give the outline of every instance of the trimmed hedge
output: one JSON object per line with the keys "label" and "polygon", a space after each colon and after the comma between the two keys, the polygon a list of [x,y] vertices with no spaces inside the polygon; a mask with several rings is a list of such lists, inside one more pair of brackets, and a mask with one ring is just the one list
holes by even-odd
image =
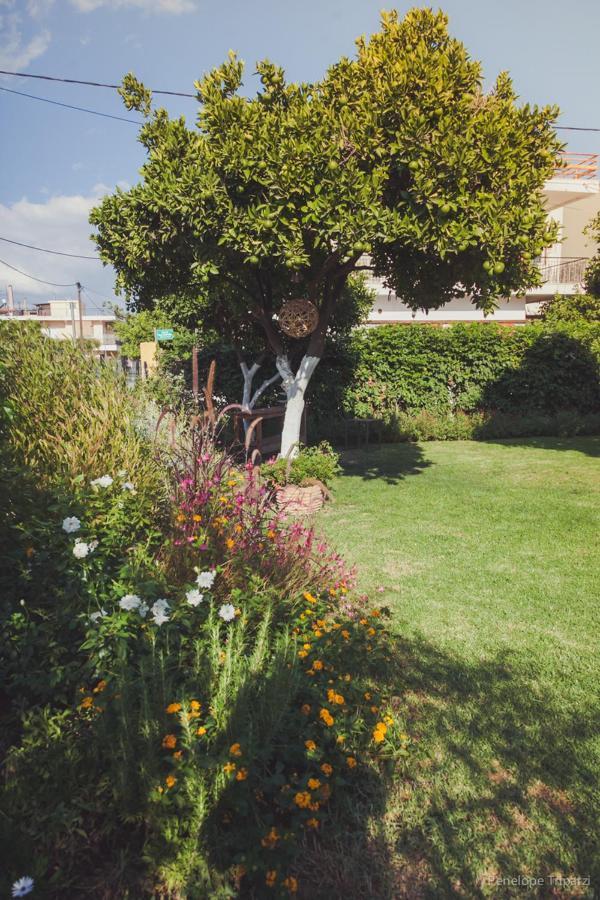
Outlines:
{"label": "trimmed hedge", "polygon": [[598,325],[549,331],[537,323],[513,328],[493,323],[472,323],[443,328],[425,325],[387,326],[360,332],[355,338],[359,361],[355,374],[355,382],[345,389],[343,407],[354,415],[372,415],[384,417],[397,410],[499,410],[504,412],[529,411],[555,412],[564,408],[588,413],[600,409],[600,361],[592,350],[594,338],[600,334]]}
{"label": "trimmed hedge", "polygon": [[[355,331],[349,338],[329,342],[324,357],[315,372],[308,391],[310,442],[325,438],[335,441],[340,437],[343,417],[376,418],[390,424],[395,434],[400,416],[405,430],[410,419],[425,411],[441,422],[446,419],[452,433],[457,427],[448,419],[458,413],[480,414],[503,416],[503,424],[516,417],[526,418],[531,428],[544,417],[544,434],[556,415],[564,411],[584,417],[600,413],[600,323],[579,321],[555,324],[535,323],[518,326],[504,326],[494,323],[457,324],[446,328],[420,324],[383,326]],[[230,350],[212,348],[201,353],[201,378],[205,375],[210,359],[217,357],[216,393],[229,402],[240,402],[242,381],[235,354]],[[267,404],[281,398],[281,391],[275,384],[261,402]],[[273,372],[273,361],[268,358],[255,384]],[[464,431],[480,433],[473,420]]]}

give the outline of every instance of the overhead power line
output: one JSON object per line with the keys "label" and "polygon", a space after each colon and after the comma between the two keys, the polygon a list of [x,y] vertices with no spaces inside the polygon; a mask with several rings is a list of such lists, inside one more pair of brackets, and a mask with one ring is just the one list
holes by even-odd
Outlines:
{"label": "overhead power line", "polygon": [[23,97],[36,100],[54,105],[72,110],[79,111],[131,124],[138,126],[144,123],[140,120],[135,120],[86,108],[68,104],[58,101],[10,89],[0,86],[0,90]]}
{"label": "overhead power line", "polygon": [[[25,73],[0,70],[0,75],[35,79],[62,83],[104,88],[114,90],[119,89],[122,85],[52,76],[41,74]],[[197,94],[180,91],[173,91],[161,89],[150,89],[153,94],[181,97],[197,100],[198,98]],[[556,125],[554,129],[571,131],[600,133],[600,128]],[[133,121],[128,119],[123,119],[123,121]],[[93,112],[90,110],[84,110],[88,112]]]}
{"label": "overhead power line", "polygon": [[65,257],[101,262],[100,258],[96,256],[81,255],[73,253],[38,247],[10,239],[0,236],[0,241],[7,242],[14,245],[42,252]]}
{"label": "overhead power line", "polygon": [[[49,81],[112,89],[119,89],[122,85],[95,82],[38,74],[15,72],[0,70],[0,75],[4,75],[37,79]],[[197,100],[197,95],[191,93],[165,90],[151,89],[153,94],[158,94],[191,98]]]}
{"label": "overhead power line", "polygon": [[63,284],[54,283],[44,280],[25,272],[10,264],[4,260],[0,258],[0,262],[8,268],[18,273],[35,281],[49,286],[56,287],[72,287],[76,286],[76,282]]}

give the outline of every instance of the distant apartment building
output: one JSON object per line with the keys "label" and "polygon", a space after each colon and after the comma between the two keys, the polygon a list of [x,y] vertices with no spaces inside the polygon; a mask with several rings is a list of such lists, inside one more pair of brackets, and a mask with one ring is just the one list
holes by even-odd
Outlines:
{"label": "distant apartment building", "polygon": [[82,301],[81,322],[77,302],[70,300],[52,300],[46,302],[33,304],[33,308],[15,309],[7,305],[0,309],[0,322],[10,320],[39,322],[42,332],[49,337],[57,339],[77,339],[81,337],[94,342],[100,356],[115,356],[119,350],[114,329],[115,314],[99,312],[92,314],[87,314],[85,305]]}
{"label": "distant apartment building", "polygon": [[584,233],[584,228],[600,210],[600,181],[598,177],[598,156],[594,154],[580,154],[566,153],[563,157],[564,164],[545,185],[544,194],[548,216],[559,224],[559,236],[556,244],[544,251],[538,262],[544,283],[539,287],[530,289],[523,298],[514,296],[501,299],[495,312],[486,316],[472,305],[467,297],[450,300],[442,309],[415,313],[398,299],[394,292],[387,289],[380,280],[372,277],[368,279],[368,285],[377,293],[368,321],[368,325],[423,323],[446,325],[458,322],[493,321],[505,324],[521,324],[539,314],[541,303],[557,294],[573,294],[581,291],[584,272],[589,259],[597,250]]}

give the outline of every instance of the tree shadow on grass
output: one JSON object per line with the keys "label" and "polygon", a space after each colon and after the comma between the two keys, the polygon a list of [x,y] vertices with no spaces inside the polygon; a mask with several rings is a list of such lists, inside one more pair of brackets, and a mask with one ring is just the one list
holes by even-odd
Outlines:
{"label": "tree shadow on grass", "polygon": [[[541,682],[530,657],[521,652],[501,650],[491,659],[470,663],[419,638],[400,641],[398,660],[386,679],[396,698],[398,716],[415,743],[404,774],[395,785],[399,799],[389,801],[387,815],[394,819],[396,886],[391,897],[510,897],[520,895],[524,888],[499,885],[496,879],[526,875],[546,878],[546,884],[535,887],[530,895],[542,897],[592,896],[593,887],[600,885],[600,828],[598,824],[600,760],[590,747],[600,731],[600,709],[591,698],[576,706],[535,687]],[[552,890],[548,883],[549,875],[590,876],[591,888]]]}
{"label": "tree shadow on grass", "polygon": [[425,458],[421,446],[415,443],[398,443],[365,450],[349,450],[342,453],[341,459],[342,471],[341,476],[361,477],[365,481],[380,479],[391,485],[396,485],[409,476],[419,474],[425,469],[432,465],[431,461]]}

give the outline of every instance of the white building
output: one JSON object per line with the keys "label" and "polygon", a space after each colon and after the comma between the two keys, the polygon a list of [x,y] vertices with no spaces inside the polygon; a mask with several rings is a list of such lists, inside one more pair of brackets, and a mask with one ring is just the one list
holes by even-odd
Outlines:
{"label": "white building", "polygon": [[85,340],[95,341],[100,355],[116,355],[118,348],[114,327],[115,315],[111,313],[101,313],[87,314],[83,300],[80,321],[77,301],[69,300],[54,300],[36,304],[33,309],[18,310],[5,306],[0,309],[0,322],[9,320],[24,321],[36,321],[40,323],[42,332],[47,336],[58,339],[79,339],[82,335]]}
{"label": "white building", "polygon": [[368,320],[369,325],[400,323],[409,324],[415,322],[446,325],[458,322],[493,321],[505,324],[520,324],[539,314],[540,303],[551,298],[557,293],[572,294],[583,291],[582,282],[588,259],[594,255],[596,248],[584,233],[584,228],[600,210],[600,182],[598,178],[598,156],[594,154],[581,154],[565,153],[564,164],[546,185],[544,191],[548,216],[559,223],[559,237],[557,243],[545,251],[538,262],[545,282],[542,286],[530,290],[521,298],[514,296],[501,300],[495,312],[486,316],[472,305],[468,298],[456,298],[438,310],[414,312],[399,300],[395,294],[387,289],[379,279],[369,278],[368,283],[377,295]]}

